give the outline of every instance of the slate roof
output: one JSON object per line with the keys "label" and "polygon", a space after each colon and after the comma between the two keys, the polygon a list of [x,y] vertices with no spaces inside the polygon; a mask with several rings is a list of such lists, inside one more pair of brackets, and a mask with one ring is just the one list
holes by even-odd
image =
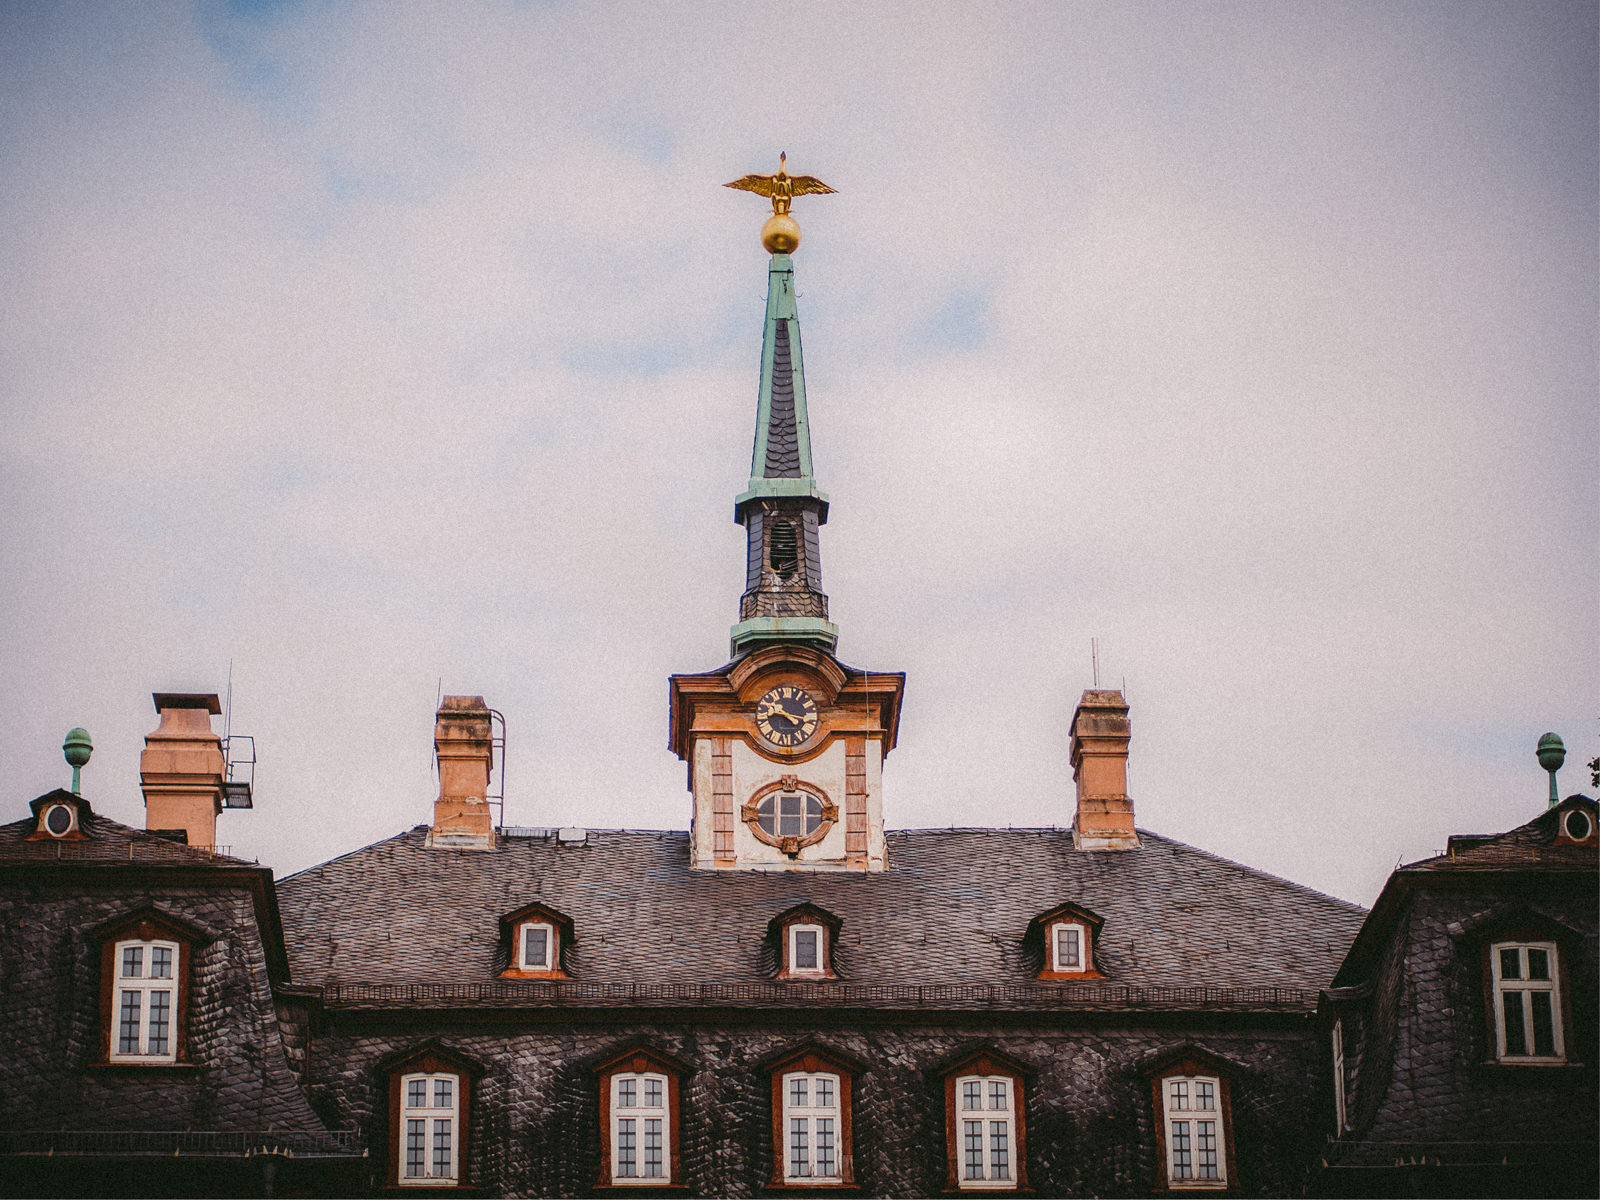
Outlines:
{"label": "slate roof", "polygon": [[93,814],[88,805],[80,803],[82,840],[27,839],[37,828],[37,819],[30,817],[0,826],[0,862],[19,863],[49,860],[107,864],[231,866],[261,870],[258,864],[209,849],[191,846]]}
{"label": "slate roof", "polygon": [[[963,988],[1046,990],[1057,1006],[1067,993],[1116,1006],[1118,994],[1136,1003],[1135,989],[1186,989],[1167,996],[1178,1007],[1204,1006],[1203,988],[1224,1004],[1229,989],[1285,989],[1298,1005],[1326,986],[1365,915],[1361,908],[1145,831],[1139,850],[1081,853],[1063,829],[890,831],[885,873],[691,871],[685,832],[591,831],[587,844],[572,846],[541,838],[501,838],[495,853],[429,849],[420,827],[282,880],[279,895],[295,981],[361,995],[402,998],[394,988],[448,999],[450,986],[491,984],[477,994],[489,1000],[536,996],[538,987],[565,987],[564,1002],[602,1001],[610,989],[644,988],[663,1001],[681,984],[684,1003],[705,998],[707,987],[732,989],[725,995],[800,1005],[851,1000],[871,1003],[873,988],[887,1001],[921,994],[927,1006],[961,1006]],[[566,963],[575,985],[491,985],[506,962],[499,917],[536,899],[573,916],[576,939]],[[841,985],[768,983],[761,953],[771,917],[804,901],[842,918],[835,962]],[[1031,918],[1068,900],[1105,916],[1096,958],[1106,983],[1040,984],[1024,938]]]}
{"label": "slate roof", "polygon": [[778,320],[775,329],[772,384],[766,453],[763,475],[768,478],[798,478],[801,474],[797,424],[795,410],[793,368],[787,320]]}

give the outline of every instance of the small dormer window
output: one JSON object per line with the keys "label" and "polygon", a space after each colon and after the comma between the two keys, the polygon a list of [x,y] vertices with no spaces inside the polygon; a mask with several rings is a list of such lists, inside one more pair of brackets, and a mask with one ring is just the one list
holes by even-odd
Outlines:
{"label": "small dormer window", "polygon": [[776,952],[777,960],[776,978],[798,980],[830,980],[838,977],[834,959],[834,951],[841,923],[837,917],[815,905],[805,903],[786,911],[773,919],[768,929],[769,943]]}
{"label": "small dormer window", "polygon": [[31,804],[36,826],[24,839],[31,841],[75,841],[86,840],[84,826],[93,815],[87,803],[79,796],[63,788],[35,799]]}
{"label": "small dormer window", "polygon": [[520,927],[518,968],[522,970],[533,971],[550,971],[555,963],[556,931],[552,925],[542,922],[527,922]]}
{"label": "small dormer window", "polygon": [[1102,923],[1098,916],[1074,904],[1065,904],[1037,916],[1030,924],[1026,939],[1032,948],[1033,961],[1038,962],[1037,976],[1043,979],[1093,979],[1102,977],[1096,966],[1096,944]]}
{"label": "small dormer window", "polygon": [[503,978],[559,980],[569,977],[564,961],[576,939],[572,919],[542,903],[533,903],[501,917]]}

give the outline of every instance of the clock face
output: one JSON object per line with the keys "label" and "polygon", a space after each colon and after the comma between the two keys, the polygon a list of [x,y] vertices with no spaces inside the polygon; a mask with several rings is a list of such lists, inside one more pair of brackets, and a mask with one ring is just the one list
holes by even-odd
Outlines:
{"label": "clock face", "polygon": [[756,723],[761,736],[772,745],[783,748],[795,747],[809,739],[817,729],[819,719],[816,702],[803,688],[791,685],[781,685],[768,690],[756,703]]}

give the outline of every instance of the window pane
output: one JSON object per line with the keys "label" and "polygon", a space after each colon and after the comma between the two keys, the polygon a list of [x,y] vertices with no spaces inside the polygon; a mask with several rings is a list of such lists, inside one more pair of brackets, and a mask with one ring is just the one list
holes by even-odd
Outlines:
{"label": "window pane", "polygon": [[150,992],[149,1006],[147,1053],[154,1055],[166,1055],[169,1051],[169,1023],[171,994],[163,989]]}
{"label": "window pane", "polygon": [[809,1157],[809,1122],[805,1119],[790,1119],[790,1157],[789,1172],[792,1177],[810,1176]]}
{"label": "window pane", "polygon": [[965,1179],[983,1179],[983,1124],[978,1121],[964,1122],[964,1153]]}
{"label": "window pane", "polygon": [[616,1173],[618,1177],[632,1178],[637,1177],[636,1164],[635,1119],[625,1118],[617,1121],[617,1166]]}
{"label": "window pane", "polygon": [[645,1131],[645,1177],[656,1178],[663,1177],[663,1146],[662,1131],[663,1123],[661,1119],[648,1119],[644,1121]]}
{"label": "window pane", "polygon": [[157,978],[168,979],[172,977],[172,951],[170,947],[151,947],[150,978]]}
{"label": "window pane", "polygon": [[427,1081],[423,1079],[411,1079],[407,1085],[407,1107],[418,1108],[426,1106],[427,1100]]}
{"label": "window pane", "polygon": [[990,1082],[990,1103],[989,1107],[993,1110],[1006,1110],[1008,1106],[1008,1082],[997,1080]]}
{"label": "window pane", "polygon": [[1215,1085],[1209,1081],[1197,1081],[1195,1083],[1195,1109],[1203,1111],[1215,1111]]}
{"label": "window pane", "polygon": [[1199,1178],[1213,1180],[1218,1178],[1216,1134],[1216,1123],[1212,1121],[1198,1121],[1196,1125],[1197,1161],[1197,1174]]}
{"label": "window pane", "polygon": [[1009,1139],[1008,1135],[1009,1123],[1004,1121],[991,1121],[990,1126],[991,1154],[991,1179],[1009,1179]]}
{"label": "window pane", "polygon": [[1187,1179],[1192,1177],[1192,1172],[1189,1121],[1173,1121],[1171,1125],[1171,1143],[1172,1177],[1176,1179]]}
{"label": "window pane", "polygon": [[808,835],[815,831],[821,824],[821,802],[815,797],[807,795],[805,799],[805,833]]}
{"label": "window pane", "polygon": [[784,796],[780,813],[779,836],[801,836],[804,831],[804,820],[800,810],[800,798],[796,796]]}
{"label": "window pane", "polygon": [[141,1005],[141,993],[134,991],[123,991],[121,995],[119,1027],[118,1053],[133,1054],[139,1052],[139,1032]]}
{"label": "window pane", "polygon": [[645,1078],[644,1083],[644,1099],[643,1108],[661,1108],[663,1101],[663,1081],[659,1078]]}
{"label": "window pane", "polygon": [[426,1121],[419,1119],[407,1119],[406,1124],[406,1177],[423,1177],[425,1166],[425,1133]]}
{"label": "window pane", "polygon": [[1537,1056],[1552,1058],[1555,1054],[1553,1013],[1551,993],[1546,991],[1529,992],[1533,1038],[1533,1053]]}
{"label": "window pane", "polygon": [[809,1086],[806,1077],[790,1077],[790,1105],[800,1107],[809,1106]]}
{"label": "window pane", "polygon": [[530,968],[546,967],[548,963],[548,943],[549,929],[542,927],[530,926],[524,928],[524,940],[523,961]]}
{"label": "window pane", "polygon": [[453,1079],[439,1079],[435,1081],[434,1096],[434,1107],[441,1108],[451,1108],[453,1097]]}
{"label": "window pane", "polygon": [[1508,989],[1503,994],[1505,1053],[1510,1056],[1522,1056],[1527,1054],[1523,1006],[1523,992]]}
{"label": "window pane", "polygon": [[451,1163],[452,1122],[448,1119],[435,1119],[434,1124],[434,1140],[433,1173],[435,1177],[448,1177],[452,1174]]}
{"label": "window pane", "polygon": [[122,971],[122,978],[138,978],[142,976],[142,965],[143,947],[125,947],[123,952]]}
{"label": "window pane", "polygon": [[636,1100],[636,1080],[630,1076],[618,1079],[618,1108],[632,1108],[637,1107]]}
{"label": "window pane", "polygon": [[1501,979],[1521,979],[1520,952],[1516,949],[1502,949],[1500,953]]}
{"label": "window pane", "polygon": [[794,936],[795,958],[794,967],[801,969],[816,969],[818,965],[817,933],[813,930],[798,930]]}
{"label": "window pane", "polygon": [[1187,1081],[1174,1080],[1170,1085],[1171,1107],[1176,1110],[1188,1110],[1189,1106],[1188,1091],[1188,1085]]}
{"label": "window pane", "polygon": [[762,831],[771,836],[776,836],[776,797],[768,796],[761,801],[758,808],[758,824]]}
{"label": "window pane", "polygon": [[1057,950],[1058,968],[1063,969],[1080,967],[1080,954],[1079,931],[1073,928],[1057,928]]}
{"label": "window pane", "polygon": [[816,1172],[818,1176],[830,1177],[836,1174],[834,1143],[834,1123],[832,1119],[819,1118],[816,1123]]}
{"label": "window pane", "polygon": [[830,1077],[821,1077],[816,1080],[816,1106],[830,1108],[834,1105],[834,1080]]}
{"label": "window pane", "polygon": [[1528,976],[1529,980],[1546,980],[1550,979],[1549,964],[1549,953],[1545,950],[1531,948],[1527,950]]}
{"label": "window pane", "polygon": [[968,1080],[963,1082],[963,1110],[974,1110],[982,1108],[982,1081]]}

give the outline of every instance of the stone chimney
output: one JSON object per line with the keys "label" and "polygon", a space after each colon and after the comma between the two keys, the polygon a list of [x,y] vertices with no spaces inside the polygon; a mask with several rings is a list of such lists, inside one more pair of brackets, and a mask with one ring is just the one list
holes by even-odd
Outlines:
{"label": "stone chimney", "polygon": [[492,761],[491,713],[481,696],[445,696],[436,715],[435,745],[440,786],[432,827],[427,840],[429,846],[475,849],[494,849],[493,821],[487,798]]}
{"label": "stone chimney", "polygon": [[140,762],[140,779],[146,807],[146,829],[171,834],[181,831],[188,845],[212,848],[216,842],[216,817],[221,810],[226,768],[220,737],[212,730],[211,717],[221,713],[218,695],[154,693],[153,700],[161,721],[156,731],[148,735]]}
{"label": "stone chimney", "polygon": [[1129,708],[1120,690],[1085,690],[1073,718],[1070,751],[1077,795],[1074,829],[1076,847],[1083,850],[1120,850],[1137,848],[1132,802],[1128,795],[1126,770],[1131,729],[1128,716]]}

